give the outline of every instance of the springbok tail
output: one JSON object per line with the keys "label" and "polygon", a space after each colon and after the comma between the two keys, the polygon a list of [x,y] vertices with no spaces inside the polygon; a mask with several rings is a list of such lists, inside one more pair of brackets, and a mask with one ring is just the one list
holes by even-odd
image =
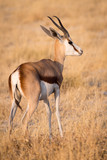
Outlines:
{"label": "springbok tail", "polygon": [[22,112],[23,110],[16,98],[14,97],[16,105],[18,106],[16,107],[20,107],[19,108]]}
{"label": "springbok tail", "polygon": [[17,108],[18,106],[20,110],[23,111],[23,110],[19,103],[20,103],[21,97],[20,91],[19,90],[17,86],[17,85],[16,83],[14,95],[15,102],[17,106]]}

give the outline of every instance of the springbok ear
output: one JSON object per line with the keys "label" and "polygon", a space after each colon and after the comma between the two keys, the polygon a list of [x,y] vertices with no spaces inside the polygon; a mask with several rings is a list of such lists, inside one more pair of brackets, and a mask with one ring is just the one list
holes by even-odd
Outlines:
{"label": "springbok ear", "polygon": [[46,29],[44,26],[40,25],[40,26],[45,33],[49,36],[53,38],[51,33],[50,30]]}
{"label": "springbok ear", "polygon": [[52,36],[54,38],[58,38],[56,39],[62,40],[62,38],[60,34],[55,30],[53,28],[49,28]]}
{"label": "springbok ear", "polygon": [[49,30],[44,27],[45,26],[40,25],[43,31],[49,36],[53,38],[56,38],[60,40],[62,39],[61,35],[56,31],[52,28],[49,28]]}

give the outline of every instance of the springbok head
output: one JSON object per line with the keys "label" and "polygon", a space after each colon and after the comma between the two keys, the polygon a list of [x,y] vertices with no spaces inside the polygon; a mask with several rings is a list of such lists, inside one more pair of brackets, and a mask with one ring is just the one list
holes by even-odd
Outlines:
{"label": "springbok head", "polygon": [[56,16],[53,17],[57,18],[59,25],[50,17],[48,15],[48,17],[53,23],[56,27],[62,31],[64,35],[63,36],[58,33],[57,31],[50,27],[49,30],[47,29],[43,26],[41,26],[41,27],[45,33],[49,36],[53,38],[57,38],[59,41],[65,45],[65,55],[78,55],[78,56],[83,54],[83,50],[73,42],[68,32],[63,25],[60,19]]}

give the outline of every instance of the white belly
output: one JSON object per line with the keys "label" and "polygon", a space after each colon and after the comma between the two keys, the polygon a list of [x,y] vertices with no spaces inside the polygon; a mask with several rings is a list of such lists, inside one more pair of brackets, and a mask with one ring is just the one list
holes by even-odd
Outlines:
{"label": "white belly", "polygon": [[59,87],[56,83],[51,84],[43,81],[42,80],[40,84],[41,86],[41,91],[40,98],[38,99],[42,100],[47,99],[48,96],[52,94],[55,90],[56,88],[60,88]]}

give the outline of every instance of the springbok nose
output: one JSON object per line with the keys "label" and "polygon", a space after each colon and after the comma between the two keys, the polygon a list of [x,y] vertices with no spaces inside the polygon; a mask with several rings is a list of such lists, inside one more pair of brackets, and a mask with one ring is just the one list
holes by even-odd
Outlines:
{"label": "springbok nose", "polygon": [[80,53],[81,51],[81,56],[83,54],[83,50],[81,48]]}

